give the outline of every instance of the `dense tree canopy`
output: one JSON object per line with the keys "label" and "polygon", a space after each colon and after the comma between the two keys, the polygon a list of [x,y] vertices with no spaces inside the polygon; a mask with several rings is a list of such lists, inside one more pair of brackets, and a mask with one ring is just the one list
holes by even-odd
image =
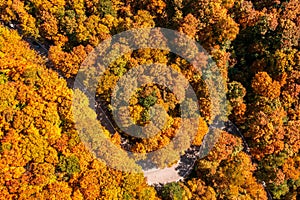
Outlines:
{"label": "dense tree canopy", "polygon": [[[300,7],[299,0],[278,0],[274,1],[260,0],[140,0],[0,0],[0,185],[0,199],[224,199],[268,199],[264,184],[274,199],[298,199],[300,192]],[[144,155],[170,144],[180,126],[185,128],[187,134],[182,136],[186,140],[193,124],[185,123],[184,117],[180,118],[180,107],[193,108],[196,102],[190,100],[182,106],[179,98],[168,87],[148,82],[152,78],[144,75],[135,80],[141,85],[130,96],[129,106],[118,103],[120,111],[129,110],[131,122],[125,115],[120,115],[120,119],[129,129],[132,124],[143,126],[149,125],[151,117],[156,116],[156,122],[163,128],[153,127],[148,133],[158,133],[149,138],[135,138],[117,128],[117,133],[110,133],[104,125],[92,123],[92,119],[97,118],[97,113],[87,108],[89,104],[88,97],[81,91],[79,96],[82,106],[77,113],[71,110],[74,91],[66,82],[74,80],[82,63],[98,44],[116,34],[134,28],[164,27],[183,33],[203,46],[210,56],[198,55],[204,67],[211,58],[215,63],[211,68],[221,73],[211,74],[213,81],[219,76],[225,81],[214,86],[216,91],[223,86],[226,92],[226,116],[238,126],[250,149],[250,154],[244,151],[242,138],[222,130],[215,146],[207,156],[198,160],[191,175],[184,181],[166,184],[159,192],[147,184],[143,174],[122,172],[111,168],[105,164],[116,165],[127,157],[117,151],[124,139],[130,141],[130,151]],[[96,96],[106,106],[109,113],[113,112],[110,105],[111,95],[117,83],[126,72],[139,66],[153,63],[168,65],[173,70],[183,75],[191,85],[197,96],[200,116],[190,114],[199,126],[191,143],[200,146],[212,123],[223,111],[216,107],[221,96],[213,96],[207,81],[187,60],[168,51],[145,48],[125,54],[113,61],[99,79]],[[106,133],[102,136],[112,142],[116,159],[110,160],[105,151],[105,142],[90,139],[99,135],[81,137],[76,127],[74,117],[89,116],[81,124],[91,128],[85,131],[92,134],[96,128]],[[179,160],[168,148],[162,153],[150,158],[159,167],[165,166],[165,159],[172,163]],[[35,39],[49,50],[46,58],[39,55],[21,37]],[[171,85],[180,78],[163,76],[171,71],[165,69],[153,70],[150,66],[145,72],[154,74]],[[157,31],[153,36],[162,46],[167,44],[165,35]],[[161,106],[165,112],[150,113],[153,106]],[[175,143],[171,149],[182,149],[186,144]],[[185,49],[184,55],[193,56],[193,49]],[[15,27],[19,32],[10,30],[4,26]],[[186,44],[181,41],[176,41],[183,48]],[[179,90],[179,97],[186,91]],[[97,159],[100,155],[104,160]],[[165,121],[159,116],[165,116]]]}
{"label": "dense tree canopy", "polygon": [[0,86],[1,90],[1,97],[0,116],[1,121],[0,132],[0,175],[0,199],[93,199],[97,198],[106,199],[120,199],[124,198],[153,199],[157,198],[154,188],[147,186],[143,174],[127,174],[107,167],[102,161],[98,160],[94,156],[81,141],[75,128],[71,111],[72,90],[68,88],[65,80],[58,77],[57,73],[47,69],[44,64],[43,59],[30,49],[28,44],[22,41],[20,36],[16,32],[0,26],[1,54],[1,69],[2,81]]}

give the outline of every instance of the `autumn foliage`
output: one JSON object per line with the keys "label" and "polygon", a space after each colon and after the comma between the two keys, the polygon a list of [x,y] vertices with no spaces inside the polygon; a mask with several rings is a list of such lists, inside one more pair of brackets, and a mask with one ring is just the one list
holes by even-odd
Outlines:
{"label": "autumn foliage", "polygon": [[109,168],[95,158],[93,154],[87,149],[80,139],[73,123],[71,109],[72,91],[68,88],[65,79],[59,78],[56,72],[46,69],[42,59],[34,51],[29,49],[28,44],[22,41],[20,36],[15,32],[1,26],[0,31],[1,49],[1,67],[2,81],[0,85],[1,93],[0,117],[1,121],[0,130],[0,178],[0,199],[93,199],[97,198],[106,199],[136,198],[145,199],[156,199],[156,191],[147,185],[142,174],[126,174]]}
{"label": "autumn foliage", "polygon": [[[299,0],[236,0],[141,0],[0,0],[0,199],[167,199],[267,199],[268,193],[275,199],[298,199],[300,192],[300,7]],[[125,94],[130,97],[129,106],[118,105],[121,111],[129,110],[131,121],[120,115],[120,120],[130,128],[130,122],[142,126],[149,124],[151,116],[155,115],[162,128],[154,127],[149,133],[158,132],[151,138],[134,138],[116,127],[117,133],[110,133],[104,125],[83,121],[83,125],[91,127],[87,132],[92,134],[93,128],[103,130],[105,138],[112,142],[116,150],[121,147],[122,139],[130,141],[130,151],[144,155],[150,152],[160,149],[172,142],[179,127],[183,126],[187,134],[183,136],[191,140],[192,145],[200,146],[215,117],[224,113],[239,128],[241,135],[221,131],[217,143],[207,156],[197,160],[192,173],[186,180],[167,184],[157,191],[147,184],[143,174],[122,172],[109,167],[92,153],[91,149],[105,157],[105,143],[94,141],[87,137],[82,138],[76,128],[74,116],[86,116],[90,119],[97,118],[97,113],[84,107],[90,105],[87,97],[82,91],[78,97],[82,105],[80,112],[74,113],[71,109],[75,91],[71,87],[81,65],[97,45],[116,34],[135,28],[163,27],[183,33],[203,46],[210,56],[201,58],[202,64],[211,59],[216,63],[211,68],[225,81],[214,86],[216,91],[223,86],[226,92],[225,111],[216,108],[220,96],[214,96],[200,73],[185,59],[168,51],[146,48],[130,52],[114,60],[99,79],[96,95],[97,100],[106,105],[111,115],[111,95],[118,81],[130,70],[146,64],[163,64],[186,77],[198,97],[199,115],[193,116],[200,126],[192,139],[187,136],[192,126],[180,118],[180,106],[195,107],[195,102],[190,101],[183,106],[171,89],[158,84],[149,84],[149,76],[141,76],[135,81],[142,85],[132,94]],[[164,160],[177,163],[178,159],[168,148],[163,155],[157,155],[150,158],[158,166],[165,166]],[[38,41],[48,51],[44,58],[31,48],[37,48],[24,41],[29,38]],[[171,72],[165,69],[153,70],[150,66],[147,70],[170,84],[176,82],[171,77],[161,75]],[[159,32],[152,35],[162,46],[167,45],[166,36]],[[164,112],[150,113],[153,105],[160,105],[165,111],[165,124],[160,117]],[[116,154],[116,160],[104,160],[113,165],[125,159],[123,154]],[[183,149],[185,144],[176,144],[173,149]],[[185,55],[192,56],[193,50],[186,48]],[[248,144],[250,151],[246,153],[244,141]],[[185,43],[177,40],[178,46],[185,47]],[[219,80],[211,74],[212,80]],[[179,91],[180,95],[184,95],[184,91]],[[13,31],[6,27],[17,29]]]}

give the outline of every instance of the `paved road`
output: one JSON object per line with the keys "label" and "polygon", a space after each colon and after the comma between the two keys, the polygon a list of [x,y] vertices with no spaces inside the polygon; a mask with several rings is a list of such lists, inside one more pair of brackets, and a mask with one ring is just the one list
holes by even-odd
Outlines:
{"label": "paved road", "polygon": [[180,180],[184,178],[183,177],[179,175],[178,171],[176,169],[178,165],[179,164],[174,165],[174,166],[162,169],[153,169],[145,171],[144,170],[144,175],[147,179],[147,183],[150,185],[157,184],[162,183],[160,184],[165,184],[171,182],[175,182]]}

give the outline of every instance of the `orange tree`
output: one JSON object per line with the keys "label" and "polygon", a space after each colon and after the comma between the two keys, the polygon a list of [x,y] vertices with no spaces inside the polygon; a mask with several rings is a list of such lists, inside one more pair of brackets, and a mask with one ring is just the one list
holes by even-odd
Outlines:
{"label": "orange tree", "polygon": [[[258,178],[265,181],[272,194],[275,199],[280,199],[285,198],[289,199],[296,198],[296,193],[299,192],[299,178],[296,172],[292,178],[289,170],[294,170],[299,156],[299,150],[298,146],[300,133],[298,128],[299,118],[299,81],[295,81],[299,75],[299,19],[300,7],[298,1],[271,1],[244,1],[242,4],[234,6],[235,19],[240,25],[240,32],[233,44],[233,49],[232,54],[237,64],[229,70],[229,76],[234,81],[240,82],[246,89],[247,93],[244,99],[247,105],[247,109],[245,113],[246,120],[240,124],[250,145],[251,151],[253,155],[258,161],[258,169],[256,174]],[[287,163],[290,163],[291,168],[287,169]]]}
{"label": "orange tree", "polygon": [[243,148],[241,139],[222,130],[217,143],[210,153],[204,158],[197,161],[194,171],[194,175],[184,182],[173,183],[165,185],[162,191],[162,196],[167,199],[234,199],[238,198],[245,199],[267,199],[267,195],[262,184],[258,182],[254,175],[254,171],[256,170],[256,166],[252,164],[251,158],[246,153],[242,151]]}
{"label": "orange tree", "polygon": [[[68,88],[65,79],[59,78],[56,72],[46,69],[43,59],[30,49],[28,44],[22,41],[20,36],[16,32],[0,26],[0,46],[1,58],[0,71],[1,75],[0,134],[0,199],[93,199],[97,198],[102,199],[157,199],[155,189],[147,185],[142,174],[121,172],[107,167],[104,163],[96,158],[83,143],[75,127],[71,110],[72,98],[72,91]],[[86,110],[90,115],[95,115],[92,111]],[[106,130],[100,126],[101,129]]]}
{"label": "orange tree", "polygon": [[[160,26],[177,30],[200,42],[212,56],[223,77],[228,83],[228,98],[232,111],[228,113],[231,120],[238,124],[250,145],[251,152],[258,163],[256,177],[266,182],[275,199],[283,198],[292,199],[299,193],[299,177],[297,172],[299,164],[299,76],[300,55],[299,51],[300,23],[299,17],[300,9],[298,0],[284,1],[249,0],[245,1],[219,0],[174,1],[158,0],[135,1],[131,0],[118,1],[86,0],[82,1],[68,0],[45,1],[33,0],[17,0],[13,1],[0,1],[0,17],[5,22],[16,21],[25,34],[31,35],[50,45],[49,57],[56,68],[63,72],[65,77],[75,77],[79,66],[93,47],[110,36],[131,28]],[[77,154],[77,160],[67,147],[74,147],[80,153],[79,139],[73,126],[70,111],[70,91],[62,93],[67,90],[62,80],[56,78],[56,74],[40,68],[44,62],[33,53],[13,42],[17,35],[2,34],[0,45],[0,64],[1,68],[0,81],[2,94],[1,101],[1,125],[0,136],[4,138],[1,144],[1,152],[8,154],[12,152],[19,152],[7,159],[19,158],[16,163],[22,165],[28,161],[41,162],[50,154],[50,163],[56,164],[61,177],[58,181],[75,176],[92,161],[86,161]],[[109,101],[109,94],[119,78],[128,70],[140,64],[157,63],[169,64],[188,79],[193,86],[199,98],[202,125],[204,130],[212,116],[210,109],[214,107],[208,96],[209,92],[190,64],[180,57],[162,51],[143,49],[121,57],[112,64],[101,80],[97,92],[104,100]],[[153,97],[150,93],[157,90],[154,85],[148,85],[131,99],[130,109],[133,120],[138,123],[147,123],[148,115],[146,107]],[[137,151],[146,152],[168,143],[180,121],[172,114],[168,121],[174,123],[155,139],[140,141],[132,148]],[[38,177],[32,178],[35,183],[51,182],[47,187],[53,194],[57,193],[56,186],[67,194],[71,193],[65,183],[52,183],[52,167],[46,165],[32,165],[30,169],[34,170]],[[212,198],[221,190],[198,179],[191,181],[200,186],[190,189],[199,193],[195,198],[200,198],[203,193]],[[176,100],[170,92],[156,92],[156,101],[171,112],[176,106]],[[99,196],[102,189],[98,191],[90,187],[85,193],[77,187],[72,194],[85,198]],[[6,188],[17,188],[18,182],[13,180],[0,190],[5,194],[13,193]],[[241,191],[230,181],[231,187],[229,194],[227,190],[221,195],[235,195]],[[240,159],[248,170],[248,158],[239,152]],[[9,151],[16,148],[13,142],[21,142],[24,152],[20,150]],[[195,143],[200,144],[204,133],[199,133]],[[27,140],[19,137],[22,131],[31,137]],[[229,161],[224,164],[236,168],[236,161]],[[119,144],[120,138],[116,134],[112,140]],[[46,167],[46,172],[39,172],[38,166]],[[232,176],[223,169],[222,173],[227,178]],[[63,154],[55,156],[55,151],[49,145]],[[32,180],[28,174],[23,180]],[[168,102],[162,100],[164,95],[168,98]],[[168,187],[178,189],[177,185]],[[88,178],[94,176],[87,173]],[[48,154],[44,149],[50,149]],[[217,156],[216,161],[222,159]],[[24,154],[24,159],[19,157]]]}

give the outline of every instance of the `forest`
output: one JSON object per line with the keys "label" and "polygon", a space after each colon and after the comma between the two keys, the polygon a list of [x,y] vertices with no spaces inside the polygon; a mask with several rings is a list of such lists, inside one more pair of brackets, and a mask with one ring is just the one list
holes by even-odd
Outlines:
{"label": "forest", "polygon": [[[296,200],[300,197],[300,0],[83,0],[0,0],[0,200],[29,199],[88,199],[138,199],[142,200],[171,199],[177,200],[238,199],[244,200],[249,199],[268,200],[273,199]],[[118,119],[129,130],[133,124],[142,127],[148,125],[153,115],[160,128],[154,126],[148,131],[151,136],[136,138],[123,132],[120,128],[114,128],[114,133],[100,119],[98,109],[91,109],[88,95],[73,86],[84,62],[103,41],[127,30],[159,27],[173,30],[185,35],[202,46],[209,56],[199,56],[205,64],[210,58],[216,65],[212,67],[224,81],[224,88],[227,106],[224,112],[215,106],[219,96],[215,96],[201,75],[187,59],[170,51],[160,49],[144,48],[129,52],[112,61],[98,80],[94,98],[103,105],[109,121],[113,121],[112,92],[126,74],[142,65],[150,65],[145,71],[153,74],[161,80],[171,84],[175,80],[162,74],[169,73],[180,74],[189,82],[198,100],[184,103],[169,89],[156,83],[148,83],[153,79],[142,75],[136,80],[141,87],[135,89],[134,95],[123,93],[130,103],[116,102],[119,113],[129,112],[130,120],[121,114]],[[179,137],[190,139],[192,145],[200,147],[211,125],[221,114],[225,116],[240,130],[241,135],[233,134],[221,129],[215,145],[204,157],[197,159],[190,174],[182,180],[161,185],[149,185],[142,171],[131,172],[113,167],[126,160],[128,167],[135,167],[135,163],[130,161],[120,151],[124,139],[131,144],[126,147],[142,160],[150,153],[171,144],[172,150],[181,151],[187,144],[172,142],[181,126],[187,133]],[[179,160],[169,149],[150,156],[153,163],[162,168]],[[167,44],[165,35],[158,31],[152,33],[162,47]],[[197,108],[197,114],[181,117],[180,107],[191,109]],[[87,135],[82,137],[78,125],[87,127]],[[193,124],[198,124],[194,138],[189,137]],[[153,106],[164,108],[162,112],[150,113]],[[77,110],[73,109],[74,100],[81,103]],[[95,134],[96,130],[103,132],[102,136]],[[171,66],[167,70],[159,65]],[[246,142],[250,152],[244,150]],[[123,46],[112,46],[117,50]],[[174,77],[180,82],[180,75]],[[181,40],[178,45],[186,45]],[[108,154],[115,155],[112,160]],[[189,117],[194,118],[187,123]]]}

